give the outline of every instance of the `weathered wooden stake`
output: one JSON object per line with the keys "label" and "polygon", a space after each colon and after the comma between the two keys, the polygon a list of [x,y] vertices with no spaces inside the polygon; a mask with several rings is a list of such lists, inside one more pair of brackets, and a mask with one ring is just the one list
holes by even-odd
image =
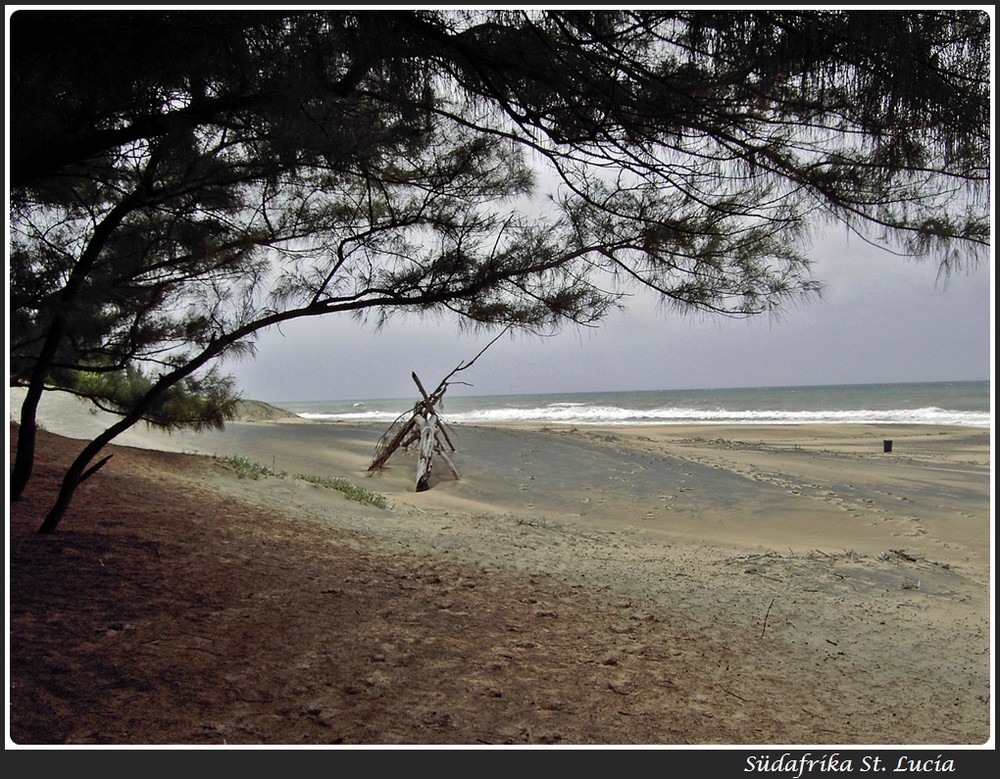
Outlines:
{"label": "weathered wooden stake", "polygon": [[436,447],[436,452],[445,462],[448,466],[451,473],[454,479],[459,480],[461,478],[459,473],[455,466],[439,443]]}
{"label": "weathered wooden stake", "polygon": [[416,492],[426,491],[430,485],[433,455],[437,446],[436,434],[438,428],[436,415],[431,413],[425,418],[417,416],[417,423],[420,427],[420,439],[416,486]]}

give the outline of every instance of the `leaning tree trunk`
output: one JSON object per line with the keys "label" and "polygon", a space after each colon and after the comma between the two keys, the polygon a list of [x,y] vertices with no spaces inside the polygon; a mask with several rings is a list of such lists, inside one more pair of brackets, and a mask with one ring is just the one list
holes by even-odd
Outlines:
{"label": "leaning tree trunk", "polygon": [[108,458],[87,471],[88,466],[101,450],[123,432],[138,422],[161,396],[174,384],[197,370],[246,333],[234,333],[224,340],[215,341],[198,356],[171,373],[161,377],[131,411],[87,444],[70,466],[64,475],[57,499],[39,529],[38,533],[51,533],[55,531],[66,512],[80,484],[105,463]]}
{"label": "leaning tree trunk", "polygon": [[37,411],[49,370],[68,327],[68,312],[73,306],[86,278],[111,235],[124,218],[141,202],[141,189],[132,193],[110,211],[95,229],[92,237],[62,290],[45,338],[29,379],[28,390],[22,404],[17,448],[10,480],[10,490],[11,500],[19,500],[30,479],[33,469],[37,431]]}
{"label": "leaning tree trunk", "polygon": [[115,425],[93,440],[82,450],[64,474],[59,493],[53,506],[48,513],[38,531],[42,534],[50,534],[54,532],[67,511],[80,484],[92,475],[110,459],[110,455],[88,470],[88,465],[107,444],[122,431]]}

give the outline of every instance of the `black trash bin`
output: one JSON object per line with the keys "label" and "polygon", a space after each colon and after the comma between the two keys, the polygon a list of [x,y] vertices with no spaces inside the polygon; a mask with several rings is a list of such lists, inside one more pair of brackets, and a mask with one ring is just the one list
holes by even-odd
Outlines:
{"label": "black trash bin", "polygon": [[892,440],[883,440],[883,453],[892,453],[893,442]]}

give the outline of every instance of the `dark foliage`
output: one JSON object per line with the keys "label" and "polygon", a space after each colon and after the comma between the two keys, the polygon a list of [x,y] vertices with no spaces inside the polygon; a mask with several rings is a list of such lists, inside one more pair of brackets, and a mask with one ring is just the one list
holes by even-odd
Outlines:
{"label": "dark foliage", "polygon": [[[834,220],[903,254],[936,259],[946,271],[982,260],[989,245],[989,18],[980,11],[424,11],[17,11],[10,22],[11,94],[11,382],[28,386],[12,490],[15,498],[29,481],[35,407],[46,386],[87,394],[122,413],[122,420],[81,453],[82,467],[112,438],[140,418],[168,425],[221,422],[231,387],[207,368],[222,356],[249,352],[255,332],[295,318],[345,312],[381,324],[398,311],[454,312],[460,325],[538,332],[571,323],[593,325],[636,283],[657,291],[666,305],[733,316],[755,316],[820,291],[808,270],[810,232]],[[176,395],[185,387],[220,399],[207,407]],[[70,498],[80,472],[68,474],[61,505]]]}

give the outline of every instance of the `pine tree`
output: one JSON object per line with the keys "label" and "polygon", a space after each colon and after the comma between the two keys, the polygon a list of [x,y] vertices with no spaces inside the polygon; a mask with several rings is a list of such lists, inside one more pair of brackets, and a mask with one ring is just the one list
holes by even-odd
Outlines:
{"label": "pine tree", "polygon": [[[43,529],[54,531],[91,459],[118,433],[142,419],[169,425],[223,421],[227,385],[211,368],[223,356],[252,352],[253,334],[291,319],[345,312],[383,324],[397,311],[452,312],[463,326],[541,331],[572,323],[594,325],[637,283],[655,290],[667,306],[732,316],[757,316],[821,289],[809,271],[809,231],[833,221],[911,256],[934,258],[946,272],[982,260],[989,246],[989,19],[982,11],[424,11],[18,11],[11,17],[11,382],[27,386],[12,484],[15,499],[30,479],[36,406],[46,387],[77,392],[117,410],[123,418],[82,450]],[[556,180],[552,192],[537,187],[535,170],[541,162]],[[218,403],[181,402],[183,388],[208,392]]]}

